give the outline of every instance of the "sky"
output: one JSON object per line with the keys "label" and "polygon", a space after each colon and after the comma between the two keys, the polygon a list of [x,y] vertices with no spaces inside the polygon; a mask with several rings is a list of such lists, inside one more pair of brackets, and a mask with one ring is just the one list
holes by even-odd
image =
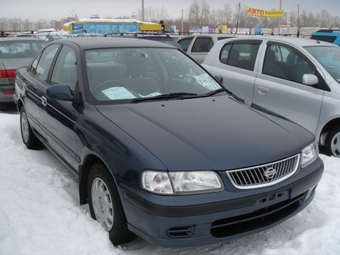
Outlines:
{"label": "sky", "polygon": [[[23,0],[12,0],[1,4],[0,13],[0,17],[27,19],[31,21],[36,21],[40,19],[51,20],[60,20],[63,18],[69,17],[76,13],[79,18],[88,18],[92,15],[97,14],[102,18],[109,17],[115,18],[121,16],[132,16],[133,12],[137,13],[142,7],[143,0],[73,0],[35,0],[31,1]],[[294,10],[318,12],[323,9],[334,15],[339,15],[340,4],[340,0],[299,0],[264,0],[230,0],[226,1],[216,0],[205,0],[209,5],[211,9],[217,9],[223,7],[224,4],[229,3],[234,10],[241,3],[241,7],[246,6],[261,9],[279,9],[281,1],[282,9],[287,12]],[[181,18],[183,9],[183,15],[185,16],[189,7],[195,0],[182,1],[184,0],[144,0],[144,8],[151,7],[155,10],[161,10],[164,6],[170,18]]]}
{"label": "sky", "polygon": [[54,156],[46,149],[35,151],[26,149],[21,140],[19,121],[19,114],[13,109],[0,112],[0,255],[154,255],[326,255],[340,255],[340,158],[329,157],[321,154],[320,156],[324,163],[324,174],[316,190],[315,198],[309,206],[295,216],[273,228],[256,234],[226,242],[210,245],[185,248],[164,248],[153,245],[139,238],[125,245],[114,247],[110,242],[107,234],[97,221],[92,220],[87,206],[79,206],[78,187],[76,180]]}

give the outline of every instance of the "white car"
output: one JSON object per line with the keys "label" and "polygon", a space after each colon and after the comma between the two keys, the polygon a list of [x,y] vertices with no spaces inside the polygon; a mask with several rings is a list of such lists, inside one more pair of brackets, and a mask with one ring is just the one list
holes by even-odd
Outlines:
{"label": "white car", "polygon": [[210,51],[201,65],[212,74],[222,76],[225,87],[240,98],[246,103],[255,107],[263,107],[271,110],[301,125],[314,134],[319,142],[319,146],[323,146],[327,154],[340,157],[340,47],[330,43],[309,39],[268,36],[249,36],[245,37],[234,38],[217,42]]}

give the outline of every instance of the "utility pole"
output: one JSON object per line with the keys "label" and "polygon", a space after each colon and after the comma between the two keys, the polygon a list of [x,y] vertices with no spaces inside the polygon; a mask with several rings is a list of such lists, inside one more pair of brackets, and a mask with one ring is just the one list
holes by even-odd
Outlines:
{"label": "utility pole", "polygon": [[[182,8],[182,12],[181,23],[181,31],[183,35],[183,10]],[[181,34],[181,33],[180,32],[180,34]]]}
{"label": "utility pole", "polygon": [[142,0],[142,21],[144,21],[144,0]]}
{"label": "utility pole", "polygon": [[238,11],[237,20],[236,29],[235,33],[237,34],[239,23],[240,8],[241,3],[239,3]]}
{"label": "utility pole", "polygon": [[297,23],[298,31],[297,32],[298,36],[296,37],[299,37],[300,21],[299,23],[299,4],[298,7],[298,18]]}
{"label": "utility pole", "polygon": [[[280,35],[281,23],[281,17],[279,17],[278,20],[278,35]],[[280,11],[282,8],[282,0],[280,0],[279,9]]]}

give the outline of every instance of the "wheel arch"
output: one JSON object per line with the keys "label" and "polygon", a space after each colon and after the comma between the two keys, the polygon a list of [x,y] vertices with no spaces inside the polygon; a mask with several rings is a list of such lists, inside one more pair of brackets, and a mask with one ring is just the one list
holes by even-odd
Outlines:
{"label": "wheel arch", "polygon": [[94,163],[100,162],[106,165],[99,157],[93,154],[89,154],[91,155],[87,155],[83,162],[83,163],[79,168],[79,193],[80,205],[86,204],[88,203],[87,188],[87,183],[89,174],[91,167]]}
{"label": "wheel arch", "polygon": [[20,110],[23,106],[24,108],[24,105],[21,99],[19,99],[16,103],[16,107],[19,112],[20,112]]}
{"label": "wheel arch", "polygon": [[319,141],[320,145],[323,146],[325,145],[326,138],[326,134],[333,128],[336,126],[340,126],[340,118],[330,120],[328,123],[327,122],[324,126],[321,131]]}

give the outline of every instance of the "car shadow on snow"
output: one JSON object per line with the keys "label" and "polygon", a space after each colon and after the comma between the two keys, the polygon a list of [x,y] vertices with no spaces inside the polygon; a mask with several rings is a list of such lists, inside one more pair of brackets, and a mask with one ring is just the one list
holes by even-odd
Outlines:
{"label": "car shadow on snow", "polygon": [[0,113],[8,113],[12,114],[13,113],[18,113],[18,111],[15,103],[0,103]]}

